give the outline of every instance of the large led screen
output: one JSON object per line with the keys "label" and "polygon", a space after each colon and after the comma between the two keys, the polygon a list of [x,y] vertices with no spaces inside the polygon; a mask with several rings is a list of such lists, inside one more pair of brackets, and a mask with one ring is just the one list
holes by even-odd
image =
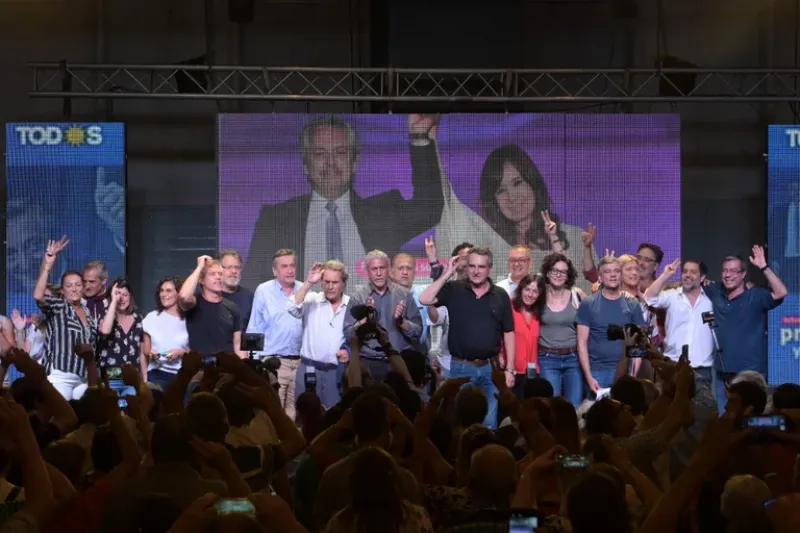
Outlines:
{"label": "large led screen", "polygon": [[6,231],[7,255],[7,310],[17,309],[26,315],[36,310],[32,294],[48,239],[57,239],[66,234],[71,242],[60,255],[51,274],[51,282],[58,283],[63,272],[70,269],[81,270],[89,260],[101,259],[106,262],[111,277],[125,275],[125,125],[118,123],[8,123],[6,129],[7,220]]}
{"label": "large led screen", "polygon": [[776,272],[790,291],[782,305],[771,311],[769,319],[769,382],[776,385],[788,382],[800,383],[800,146],[800,129],[796,126],[784,126],[774,125],[769,127],[768,140],[768,172],[769,176],[768,197],[768,244],[767,255],[770,267]]}
{"label": "large led screen", "polygon": [[455,246],[465,241],[489,246],[494,252],[493,279],[500,280],[508,274],[507,255],[512,244],[525,243],[534,249],[535,269],[550,249],[541,213],[545,209],[559,224],[559,238],[579,272],[583,264],[582,230],[590,222],[597,227],[594,252],[634,253],[640,241],[659,243],[669,260],[680,255],[680,136],[678,115],[528,114],[375,115],[222,114],[218,121],[219,205],[219,241],[221,248],[239,249],[245,260],[244,284],[251,287],[273,277],[271,264],[274,251],[286,247],[297,251],[299,280],[314,261],[342,258],[351,273],[350,289],[366,280],[363,256],[375,248],[391,254],[406,250],[418,259],[417,283],[429,282],[423,238],[434,235],[439,257],[447,258]]}

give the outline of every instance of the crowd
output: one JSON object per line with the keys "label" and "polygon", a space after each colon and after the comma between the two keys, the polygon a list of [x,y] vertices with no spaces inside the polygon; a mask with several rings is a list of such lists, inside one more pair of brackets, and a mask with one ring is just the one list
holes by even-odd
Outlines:
{"label": "crowd", "polygon": [[[0,533],[45,531],[173,533],[214,532],[341,532],[526,531],[549,532],[797,531],[800,521],[800,385],[766,386],[766,316],[786,295],[786,287],[769,267],[762,247],[754,246],[748,261],[766,277],[766,289],[747,282],[748,260],[726,256],[716,282],[699,259],[666,261],[659,246],[645,242],[631,255],[608,252],[596,262],[588,253],[580,273],[559,247],[557,223],[541,213],[551,249],[537,266],[528,245],[513,246],[507,257],[509,277],[493,282],[491,249],[463,242],[441,263],[433,239],[425,240],[432,282],[415,284],[417,258],[374,250],[365,255],[367,283],[350,287],[347,266],[335,259],[310,265],[303,281],[298,280],[295,253],[287,248],[274,252],[271,278],[252,292],[239,284],[243,260],[235,250],[223,250],[217,260],[203,255],[187,278],[167,277],[155,289],[154,310],[143,317],[128,279],[111,280],[101,259],[62,274],[59,285],[50,285],[50,273],[69,240],[49,241],[33,294],[41,315],[0,317],[0,349],[5,387],[0,410]],[[581,237],[590,251],[596,231],[591,225]],[[580,276],[593,286],[589,294],[576,286]]]}

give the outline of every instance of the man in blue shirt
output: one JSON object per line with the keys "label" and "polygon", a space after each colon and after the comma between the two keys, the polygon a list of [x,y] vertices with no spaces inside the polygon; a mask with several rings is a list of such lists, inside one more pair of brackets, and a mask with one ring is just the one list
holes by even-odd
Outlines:
{"label": "man in blue shirt", "polygon": [[746,370],[754,370],[767,377],[767,317],[768,311],[780,305],[788,290],[783,283],[767,264],[763,248],[756,245],[752,249],[751,263],[763,272],[769,285],[769,289],[761,287],[747,288],[746,283],[747,264],[744,259],[738,256],[728,256],[723,260],[722,271],[722,283],[711,284],[704,289],[712,303],[715,317],[718,346],[718,355],[715,359],[715,390],[719,413],[724,413],[726,400],[726,383],[739,372]]}
{"label": "man in blue shirt", "polygon": [[621,268],[618,258],[611,256],[606,256],[599,261],[599,278],[603,288],[581,302],[577,314],[577,339],[579,360],[589,391],[595,395],[602,389],[611,387],[623,350],[624,340],[608,340],[607,331],[609,325],[624,326],[629,323],[644,326],[645,322],[639,302],[625,297],[621,291]]}
{"label": "man in blue shirt", "polygon": [[295,415],[295,383],[297,371],[301,361],[302,327],[302,317],[298,318],[289,313],[288,309],[294,306],[293,295],[302,287],[302,283],[296,280],[296,263],[294,250],[280,249],[273,256],[273,271],[274,279],[260,284],[255,292],[251,316],[247,330],[248,333],[262,333],[265,337],[263,351],[255,353],[258,358],[275,357],[280,358],[280,367],[278,371],[279,396],[287,415],[294,421]]}

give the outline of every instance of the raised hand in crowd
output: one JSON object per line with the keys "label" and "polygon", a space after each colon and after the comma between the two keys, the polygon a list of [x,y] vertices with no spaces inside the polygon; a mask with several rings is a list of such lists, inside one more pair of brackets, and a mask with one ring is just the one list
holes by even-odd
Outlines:
{"label": "raised hand in crowd", "polygon": [[433,236],[426,236],[424,239],[424,244],[426,256],[430,264],[437,264],[438,262],[437,250]]}

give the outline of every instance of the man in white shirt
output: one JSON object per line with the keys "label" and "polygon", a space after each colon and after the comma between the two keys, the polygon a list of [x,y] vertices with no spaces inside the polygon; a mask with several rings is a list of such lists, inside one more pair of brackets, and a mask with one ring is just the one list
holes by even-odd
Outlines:
{"label": "man in white shirt", "polygon": [[[349,296],[344,295],[348,277],[347,269],[344,264],[336,260],[330,260],[324,264],[316,262],[312,267],[307,278],[301,287],[287,303],[287,311],[294,316],[303,320],[303,330],[301,354],[302,359],[296,377],[295,391],[298,396],[314,383],[316,394],[326,408],[331,408],[341,400],[339,387],[338,370],[340,364],[347,363],[349,356],[343,331],[343,322],[348,310]],[[323,292],[310,292],[311,287],[322,280]]]}
{"label": "man in white shirt", "polygon": [[[408,115],[408,125],[412,196],[408,199],[396,189],[365,196],[358,195],[353,187],[360,154],[360,143],[357,131],[342,118],[334,116],[315,117],[302,128],[300,135],[300,152],[311,193],[291,198],[282,203],[263,205],[254,229],[244,273],[244,284],[251,287],[270,277],[269,254],[277,248],[290,247],[298,251],[297,266],[304,272],[312,263],[335,259],[342,261],[353,271],[356,262],[365,256],[365,250],[382,248],[394,253],[419,234],[430,229],[440,221],[444,202],[443,190],[439,178],[439,160],[435,142],[436,124],[432,117],[421,115]],[[277,187],[281,178],[275,178],[271,183]]]}
{"label": "man in white shirt", "polygon": [[[689,345],[689,361],[695,372],[696,379],[705,381],[710,388],[712,378],[712,369],[715,351],[714,340],[709,326],[703,323],[702,314],[713,310],[711,301],[702,289],[702,285],[706,278],[706,273],[701,262],[695,259],[688,259],[681,263],[679,259],[665,267],[664,271],[646,290],[644,296],[648,306],[666,310],[666,330],[664,342],[664,354],[674,360],[678,360],[684,345]],[[681,287],[664,291],[660,290],[676,272],[679,265],[681,266]]]}
{"label": "man in white shirt", "polygon": [[513,298],[518,285],[521,279],[530,272],[532,260],[530,249],[524,245],[516,245],[509,251],[508,260],[509,276],[501,281],[497,282],[497,286],[502,288]]}

